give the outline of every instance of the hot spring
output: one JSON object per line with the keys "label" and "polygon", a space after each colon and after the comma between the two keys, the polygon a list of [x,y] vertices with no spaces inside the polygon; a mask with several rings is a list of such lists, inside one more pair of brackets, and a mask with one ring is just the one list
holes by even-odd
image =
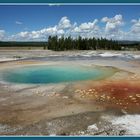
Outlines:
{"label": "hot spring", "polygon": [[31,66],[16,68],[11,69],[0,72],[0,80],[2,81],[14,83],[33,84],[46,84],[53,83],[70,82],[87,80],[98,80],[106,78],[113,75],[116,72],[111,68],[104,68],[88,66],[68,65],[41,65],[43,66],[37,65],[39,66]]}

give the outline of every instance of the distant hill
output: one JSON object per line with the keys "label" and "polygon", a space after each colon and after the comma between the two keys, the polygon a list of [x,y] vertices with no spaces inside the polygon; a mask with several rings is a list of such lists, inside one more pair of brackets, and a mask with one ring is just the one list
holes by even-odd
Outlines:
{"label": "distant hill", "polygon": [[0,47],[42,47],[47,46],[47,42],[24,42],[10,41],[0,41]]}
{"label": "distant hill", "polygon": [[140,44],[140,41],[130,41],[126,40],[122,40],[120,41],[116,41],[120,44],[128,45],[127,44],[129,45],[134,44]]}

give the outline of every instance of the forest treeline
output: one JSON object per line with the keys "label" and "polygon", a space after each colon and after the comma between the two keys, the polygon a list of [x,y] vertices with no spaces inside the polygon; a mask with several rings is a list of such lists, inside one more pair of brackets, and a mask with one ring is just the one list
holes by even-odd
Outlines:
{"label": "forest treeline", "polygon": [[63,38],[65,37],[58,38],[58,36],[49,36],[48,39],[48,46],[47,44],[48,49],[56,51],[74,50],[122,50],[126,48],[127,47],[135,49],[140,50],[140,43],[136,44],[137,43],[131,44],[126,44],[128,45],[121,43],[117,42],[119,41],[110,40],[103,38],[93,38],[95,37],[91,38],[83,38],[79,36],[79,37],[75,39],[69,36],[70,37]]}
{"label": "forest treeline", "polygon": [[34,42],[35,41],[29,42],[21,42],[11,41],[3,42],[5,41],[0,41],[0,47],[18,47],[16,48],[22,47],[26,47],[30,49],[34,48],[35,47],[41,47],[45,50],[46,49],[57,51],[75,50],[140,50],[140,41],[120,41],[110,40],[103,38],[83,38],[79,36],[78,38],[72,38],[71,36],[67,37],[64,37],[58,38],[58,36],[49,36],[47,40],[46,38],[47,41]]}

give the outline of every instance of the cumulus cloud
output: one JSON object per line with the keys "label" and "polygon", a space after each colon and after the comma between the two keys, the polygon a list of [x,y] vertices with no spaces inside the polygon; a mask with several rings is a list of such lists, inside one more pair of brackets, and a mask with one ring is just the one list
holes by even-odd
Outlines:
{"label": "cumulus cloud", "polygon": [[93,30],[97,30],[98,28],[97,24],[98,20],[96,19],[92,22],[87,22],[80,24],[80,25],[75,27],[73,31],[74,32],[89,32]]}
{"label": "cumulus cloud", "polygon": [[[103,17],[101,20],[102,24],[103,22],[102,27],[99,20],[97,19],[92,19],[91,21],[85,22],[78,24],[76,22],[72,23],[69,18],[65,16],[61,18],[59,22],[52,26],[48,27],[46,27],[40,30],[28,31],[23,31],[8,37],[6,37],[10,40],[16,40],[25,41],[29,40],[30,41],[34,41],[47,40],[47,39],[50,34],[52,36],[57,35],[58,37],[65,36],[63,37],[71,36],[74,38],[79,36],[79,35],[83,37],[84,38],[93,38],[91,37],[99,38],[103,37],[104,38],[118,40],[140,40],[140,19],[132,19],[131,22],[132,26],[126,31],[124,31],[122,27],[124,24],[123,16],[120,14],[119,14],[112,17]],[[5,35],[5,31],[4,30],[0,30],[0,39],[3,39]]]}
{"label": "cumulus cloud", "polygon": [[74,37],[76,37],[80,36],[84,38],[99,37],[100,37],[99,33],[100,35],[100,29],[98,25],[98,21],[99,20],[95,19],[91,22],[86,22],[82,23],[79,25],[75,24],[75,25],[71,31],[71,35]]}
{"label": "cumulus cloud", "polygon": [[64,16],[66,17],[62,17],[58,24],[58,27],[62,29],[70,28],[71,26],[70,19],[69,21],[68,17]]}
{"label": "cumulus cloud", "polygon": [[134,23],[138,21],[136,19],[132,19],[131,22]]}
{"label": "cumulus cloud", "polygon": [[14,22],[18,25],[21,25],[24,24],[20,21],[19,21]]}
{"label": "cumulus cloud", "polygon": [[57,26],[53,26],[55,27],[44,28],[44,29],[28,32],[28,31],[21,32],[17,34],[12,36],[11,39],[12,40],[47,40],[48,36],[51,35],[53,36],[56,35],[60,36],[64,34],[65,33],[63,29],[58,29]]}
{"label": "cumulus cloud", "polygon": [[134,19],[132,20],[134,24],[132,25],[131,30],[132,32],[138,34],[136,33],[140,34],[140,19],[136,20],[137,19]]}
{"label": "cumulus cloud", "polygon": [[5,31],[4,30],[0,30],[0,40],[3,40],[5,36]]}
{"label": "cumulus cloud", "polygon": [[133,23],[130,30],[128,34],[129,39],[132,40],[140,40],[140,19],[134,19],[130,21]]}
{"label": "cumulus cloud", "polygon": [[105,30],[107,32],[115,32],[119,30],[119,27],[123,25],[124,24],[122,15],[118,14],[120,15],[115,15],[113,18],[103,17],[101,21],[105,23],[106,23]]}
{"label": "cumulus cloud", "polygon": [[56,25],[52,27],[42,28],[44,29],[29,32],[27,31],[21,32],[17,34],[12,36],[11,39],[12,41],[12,39],[15,40],[27,40],[25,39],[30,40],[44,40],[42,39],[46,40],[49,35],[58,35],[59,37],[65,34],[65,30],[67,29],[67,30],[72,27],[72,26],[69,19],[67,18],[69,17],[62,17],[57,25]]}
{"label": "cumulus cloud", "polygon": [[105,22],[104,32],[104,36],[105,38],[114,39],[121,39],[121,37],[123,41],[124,35],[123,37],[124,33],[121,29],[121,27],[124,25],[123,16],[120,14],[117,15],[115,15],[115,16],[111,18],[107,17],[103,17],[101,20],[104,24]]}

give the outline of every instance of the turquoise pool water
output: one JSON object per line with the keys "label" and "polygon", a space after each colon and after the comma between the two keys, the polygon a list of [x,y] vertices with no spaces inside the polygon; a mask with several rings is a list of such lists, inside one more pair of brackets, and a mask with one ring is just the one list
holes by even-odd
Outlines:
{"label": "turquoise pool water", "polygon": [[64,65],[59,66],[57,65],[45,65],[43,66],[34,66],[17,68],[9,70],[3,72],[2,71],[0,76],[1,80],[14,83],[18,83],[35,84],[47,84],[52,83],[69,82],[86,80],[97,80],[108,77],[109,76],[114,74],[114,72],[112,70],[108,69],[104,69],[93,67],[78,66]]}

